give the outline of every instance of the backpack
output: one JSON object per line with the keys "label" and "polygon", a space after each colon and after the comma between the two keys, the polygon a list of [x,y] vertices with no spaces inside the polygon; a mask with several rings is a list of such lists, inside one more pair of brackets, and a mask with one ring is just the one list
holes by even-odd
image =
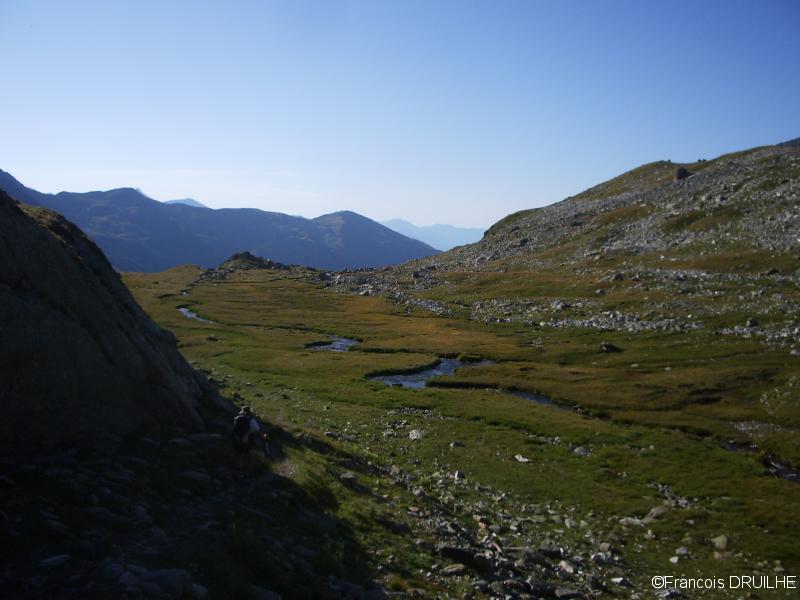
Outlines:
{"label": "backpack", "polygon": [[235,417],[231,433],[233,439],[240,442],[245,442],[250,432],[250,420],[252,419],[252,415],[248,414],[240,414]]}

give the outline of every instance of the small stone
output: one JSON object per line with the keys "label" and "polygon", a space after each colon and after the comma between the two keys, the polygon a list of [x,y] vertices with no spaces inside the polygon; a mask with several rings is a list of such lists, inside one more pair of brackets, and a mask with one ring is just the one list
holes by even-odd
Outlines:
{"label": "small stone", "polygon": [[410,440],[415,441],[417,441],[421,440],[423,436],[422,431],[418,429],[415,429],[410,432],[408,436]]}
{"label": "small stone", "polygon": [[608,353],[613,353],[622,352],[622,349],[615,345],[609,342],[605,341],[601,341],[599,348],[601,352]]}
{"label": "small stone", "polygon": [[541,553],[546,556],[550,558],[561,558],[563,552],[561,548],[553,544],[549,543],[541,543],[538,549]]}
{"label": "small stone", "polygon": [[502,581],[494,581],[488,585],[490,589],[499,596],[502,596],[506,591],[506,587],[504,586]]}
{"label": "small stone", "polygon": [[459,576],[465,574],[467,570],[464,564],[456,563],[446,567],[441,571],[442,575],[447,576]]}
{"label": "small stone", "polygon": [[50,519],[45,521],[46,524],[50,530],[57,534],[62,536],[67,534],[67,527],[61,522],[57,520]]}
{"label": "small stone", "polygon": [[136,585],[138,582],[138,577],[134,574],[128,571],[124,571],[118,578],[118,583],[122,586],[127,588]]}
{"label": "small stone", "polygon": [[136,587],[142,591],[146,595],[152,597],[159,597],[163,596],[163,592],[160,586],[154,583],[147,581],[137,581]]}
{"label": "small stone", "polygon": [[523,463],[527,463],[531,462],[531,460],[525,457],[520,454],[516,454],[514,457],[517,462]]}
{"label": "small stone", "polygon": [[72,559],[69,554],[60,554],[62,555],[57,555],[43,559],[39,563],[39,567],[45,569],[49,569],[56,568],[62,566]]}
{"label": "small stone", "polygon": [[157,586],[166,594],[171,597],[181,598],[185,596],[187,592],[191,592],[193,583],[191,577],[188,572],[182,569],[162,569],[160,570],[149,571],[139,576],[139,585],[144,584],[153,584]]}
{"label": "small stone", "polygon": [[123,566],[118,563],[111,561],[107,561],[102,564],[100,573],[102,578],[109,581],[116,580],[121,576],[124,570]]}
{"label": "small stone", "polygon": [[634,587],[633,583],[628,579],[624,577],[615,577],[611,579],[611,582],[618,586],[632,588]]}
{"label": "small stone", "polygon": [[466,475],[461,471],[460,470],[456,470],[454,474],[454,479],[457,480],[462,480],[466,479]]}
{"label": "small stone", "polygon": [[710,540],[713,546],[716,550],[723,551],[727,549],[728,541],[728,537],[725,535],[720,535]]}
{"label": "small stone", "polygon": [[574,574],[576,569],[575,565],[569,561],[565,560],[561,560],[558,565],[561,570],[568,574]]}
{"label": "small stone", "polygon": [[653,507],[648,513],[644,519],[644,522],[648,523],[658,518],[663,515],[669,511],[669,507],[662,505],[658,505],[660,506]]}

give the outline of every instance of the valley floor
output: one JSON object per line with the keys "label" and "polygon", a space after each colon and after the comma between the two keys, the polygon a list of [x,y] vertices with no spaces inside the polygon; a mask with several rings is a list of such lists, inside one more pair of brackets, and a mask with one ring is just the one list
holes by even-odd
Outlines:
{"label": "valley floor", "polygon": [[[725,589],[683,591],[687,597],[741,597],[748,591],[730,588],[731,576],[785,576],[800,572],[800,484],[771,474],[765,460],[767,449],[785,461],[800,463],[796,356],[758,341],[703,331],[602,332],[589,328],[536,328],[524,323],[489,323],[457,316],[441,316],[410,303],[338,292],[315,271],[240,270],[209,277],[191,266],[154,274],[128,274],[125,280],[150,316],[177,335],[182,352],[239,403],[246,403],[295,441],[275,468],[316,503],[321,514],[345,527],[357,554],[337,545],[338,533],[321,529],[314,545],[303,550],[265,545],[250,574],[255,581],[264,575],[263,564],[287,563],[277,590],[291,597],[292,581],[303,580],[304,564],[318,575],[335,572],[359,585],[401,595],[549,597],[655,597],[651,579],[657,575],[724,580]],[[440,378],[421,389],[392,388],[369,376],[424,368],[442,357],[491,360]],[[345,353],[316,348],[337,335],[359,341]],[[538,393],[553,399],[551,405],[534,402],[502,391]],[[752,590],[757,597],[792,597],[797,590]],[[183,306],[204,320],[190,319],[177,310]],[[624,351],[601,352],[601,342]]]}

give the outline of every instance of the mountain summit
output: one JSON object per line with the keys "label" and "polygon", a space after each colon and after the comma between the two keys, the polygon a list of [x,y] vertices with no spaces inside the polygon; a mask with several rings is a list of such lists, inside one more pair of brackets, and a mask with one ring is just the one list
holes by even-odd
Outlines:
{"label": "mountain summit", "polygon": [[248,251],[255,255],[284,263],[299,264],[326,269],[338,269],[382,266],[438,254],[437,250],[419,241],[411,239],[351,211],[343,211],[311,219],[247,208],[214,210],[177,203],[167,204],[149,198],[136,189],[130,188],[80,193],[45,194],[26,187],[7,173],[0,171],[0,188],[18,201],[55,210],[80,227],[100,246],[116,268],[123,271],[158,271],[183,264],[195,264],[206,267],[215,266],[237,252]]}

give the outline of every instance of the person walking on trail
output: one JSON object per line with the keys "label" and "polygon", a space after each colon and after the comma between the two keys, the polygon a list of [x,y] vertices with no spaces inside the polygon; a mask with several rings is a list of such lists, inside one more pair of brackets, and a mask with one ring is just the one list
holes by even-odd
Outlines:
{"label": "person walking on trail", "polygon": [[251,450],[257,445],[259,438],[266,444],[266,433],[262,431],[257,418],[250,406],[243,406],[234,419],[233,427],[231,433],[233,445],[237,456],[240,469],[248,472],[252,466]]}

